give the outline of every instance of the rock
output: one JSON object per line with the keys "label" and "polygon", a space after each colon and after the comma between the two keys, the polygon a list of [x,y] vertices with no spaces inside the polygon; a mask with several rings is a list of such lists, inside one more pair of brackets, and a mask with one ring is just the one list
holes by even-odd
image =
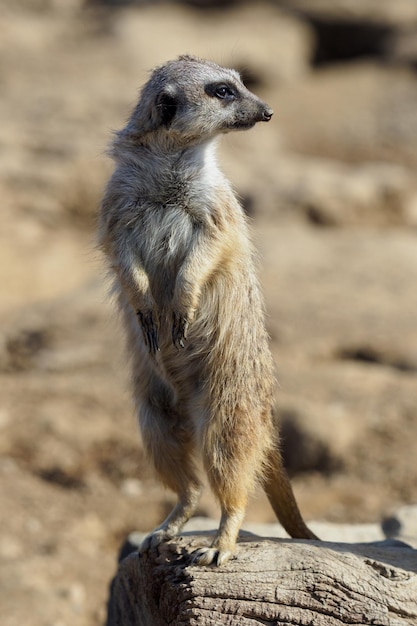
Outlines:
{"label": "rock", "polygon": [[383,59],[413,65],[416,59],[415,30],[414,26],[417,21],[417,6],[414,0],[399,0],[393,3],[388,0],[353,2],[349,0],[320,0],[313,3],[309,0],[288,0],[283,4],[308,21],[314,27],[317,43],[317,47],[314,62],[319,64],[343,61],[360,57],[379,57]]}
{"label": "rock", "polygon": [[341,359],[357,361],[363,363],[373,364],[392,368],[401,372],[417,372],[417,356],[413,345],[408,345],[404,341],[404,345],[390,344],[380,341],[379,343],[375,342],[364,343],[362,344],[344,345],[338,349],[335,356]]}
{"label": "rock", "polygon": [[12,10],[30,11],[34,13],[39,12],[44,13],[53,11],[62,13],[66,15],[77,12],[82,9],[85,2],[85,0],[4,0],[3,7],[9,9],[8,4]]}
{"label": "rock", "polygon": [[[105,287],[102,281],[96,279],[69,293],[62,298],[35,304],[29,307],[25,307],[2,325],[0,333],[0,372],[48,371],[52,372],[77,370],[83,367],[101,367],[108,354],[109,345],[103,346],[103,339],[117,344],[117,340],[106,333],[108,317],[110,313],[109,303],[104,301]],[[95,334],[101,326],[103,333]]]}
{"label": "rock", "polygon": [[401,540],[417,548],[417,505],[408,505],[400,508],[391,516],[383,520],[382,525],[382,529],[387,537]]}
{"label": "rock", "polygon": [[417,228],[417,194],[415,191],[410,197],[407,203],[405,211],[406,215],[407,223],[414,228]]}
{"label": "rock", "polygon": [[363,0],[351,2],[353,0],[313,0],[284,0],[284,5],[302,15],[322,17],[322,19],[333,20],[377,23],[389,26],[405,26],[417,20],[417,6],[414,0],[398,0],[394,3],[389,0]]}
{"label": "rock", "polygon": [[291,476],[300,472],[315,471],[327,474],[339,470],[343,467],[352,447],[362,431],[362,427],[342,407],[334,405],[325,409],[321,406],[314,407],[311,402],[293,401],[289,404],[278,402],[276,409],[282,443],[282,452],[285,465]]}
{"label": "rock", "polygon": [[389,625],[402,623],[402,617],[407,616],[407,624],[417,624],[417,606],[415,600],[417,589],[417,558],[413,549],[398,542],[389,541],[366,544],[327,543],[283,540],[262,540],[255,536],[242,536],[238,546],[236,557],[221,567],[196,567],[190,563],[190,552],[211,540],[196,532],[162,544],[155,549],[140,555],[133,553],[123,560],[112,584],[108,612],[107,626],[144,626],[211,624],[289,623],[294,624],[317,623],[333,626],[352,623]]}
{"label": "rock", "polygon": [[350,165],[328,160],[294,158],[284,159],[278,172],[277,179],[279,201],[289,210],[294,209],[301,210],[308,220],[317,225],[323,226],[392,225],[408,223],[412,214],[409,202],[414,190],[414,184],[408,169],[396,164],[370,162],[359,165]]}
{"label": "rock", "polygon": [[143,485],[141,481],[135,478],[128,478],[123,480],[121,484],[121,490],[124,495],[129,498],[134,499],[144,495],[144,490]]}
{"label": "rock", "polygon": [[414,68],[416,67],[417,61],[417,27],[412,23],[404,26],[404,28],[398,29],[393,36],[390,43],[390,58],[393,62],[401,64],[407,64]]}
{"label": "rock", "polygon": [[279,124],[283,144],[294,152],[329,159],[339,159],[351,163],[379,161],[390,163],[401,163],[413,167],[417,162],[417,110],[415,106],[417,95],[417,85],[414,72],[408,69],[385,66],[368,61],[345,64],[342,72],[339,66],[332,66],[306,76],[305,80],[294,83],[280,92],[277,107],[279,114],[274,122]]}

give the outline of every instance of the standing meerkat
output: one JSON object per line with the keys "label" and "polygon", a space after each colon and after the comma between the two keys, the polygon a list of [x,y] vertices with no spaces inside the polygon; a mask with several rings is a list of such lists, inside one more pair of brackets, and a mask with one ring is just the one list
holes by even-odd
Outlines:
{"label": "standing meerkat", "polygon": [[292,537],[315,539],[301,517],[279,451],[279,439],[272,420],[274,373],[265,325],[263,304],[255,271],[254,254],[245,215],[229,183],[217,166],[215,156],[216,140],[220,134],[253,127],[258,121],[269,121],[274,111],[245,87],[236,71],[188,55],[154,69],[125,128],[117,133],[110,151],[116,165],[102,201],[99,228],[99,242],[115,275],[115,288],[124,320],[132,363],[134,395],[144,446],[162,482],[176,492],[179,501],[166,520],[145,539],[140,550],[145,550],[175,536],[196,510],[201,490],[196,460],[201,458],[211,487],[220,504],[222,513],[219,530],[211,546],[197,549],[192,557],[198,564],[224,563],[233,554],[249,495],[256,481],[260,481],[281,523]]}

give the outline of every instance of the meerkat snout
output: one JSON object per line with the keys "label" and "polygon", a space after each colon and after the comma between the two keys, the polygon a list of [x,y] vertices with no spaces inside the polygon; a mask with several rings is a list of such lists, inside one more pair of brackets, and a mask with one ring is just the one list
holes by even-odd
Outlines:
{"label": "meerkat snout", "polygon": [[265,121],[266,122],[270,121],[274,113],[272,109],[268,106],[267,105],[263,112],[263,116],[261,121]]}
{"label": "meerkat snout", "polygon": [[259,111],[256,118],[256,122],[268,122],[270,121],[272,117],[274,112],[273,111],[268,105],[260,101],[259,106]]}

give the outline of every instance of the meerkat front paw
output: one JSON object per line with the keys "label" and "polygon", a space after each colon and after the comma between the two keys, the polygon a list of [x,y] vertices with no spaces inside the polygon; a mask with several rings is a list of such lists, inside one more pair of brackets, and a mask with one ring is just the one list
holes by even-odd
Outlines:
{"label": "meerkat front paw", "polygon": [[185,348],[185,344],[187,337],[187,332],[190,321],[188,316],[183,314],[179,314],[173,311],[172,330],[172,339],[174,346],[180,349]]}
{"label": "meerkat front paw", "polygon": [[144,312],[137,310],[137,315],[140,322],[146,346],[148,347],[149,353],[154,354],[159,350],[157,328],[152,311],[148,311]]}

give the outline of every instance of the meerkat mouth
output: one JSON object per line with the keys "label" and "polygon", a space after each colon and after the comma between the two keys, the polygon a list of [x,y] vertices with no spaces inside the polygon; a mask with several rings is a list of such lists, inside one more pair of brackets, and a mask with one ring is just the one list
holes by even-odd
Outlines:
{"label": "meerkat mouth", "polygon": [[257,122],[257,120],[252,120],[250,121],[236,121],[229,125],[227,129],[234,130],[248,130],[254,127]]}

